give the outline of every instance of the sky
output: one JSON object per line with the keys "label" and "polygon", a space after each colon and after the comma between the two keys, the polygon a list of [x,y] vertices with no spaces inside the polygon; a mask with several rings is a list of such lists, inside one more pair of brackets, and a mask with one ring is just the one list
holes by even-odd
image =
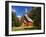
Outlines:
{"label": "sky", "polygon": [[23,16],[23,14],[25,14],[27,12],[32,10],[32,7],[30,6],[12,6],[12,11],[15,12],[16,12],[16,16]]}

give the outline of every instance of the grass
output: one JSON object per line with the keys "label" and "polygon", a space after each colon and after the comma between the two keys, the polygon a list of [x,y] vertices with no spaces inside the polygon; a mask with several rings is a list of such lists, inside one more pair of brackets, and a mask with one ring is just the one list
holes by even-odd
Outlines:
{"label": "grass", "polygon": [[18,31],[29,30],[40,30],[40,28],[36,26],[32,26],[24,27],[14,27],[16,26],[12,27],[12,31]]}

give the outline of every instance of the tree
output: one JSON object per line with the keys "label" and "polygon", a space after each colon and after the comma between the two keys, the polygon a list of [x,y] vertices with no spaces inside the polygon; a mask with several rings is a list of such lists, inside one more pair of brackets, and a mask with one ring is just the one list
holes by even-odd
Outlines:
{"label": "tree", "polygon": [[17,27],[21,26],[21,22],[19,22],[19,18],[16,17],[16,13],[14,12],[12,12],[12,26],[16,26]]}
{"label": "tree", "polygon": [[16,15],[13,11],[12,13],[12,26],[15,26],[16,20]]}
{"label": "tree", "polygon": [[[30,11],[28,15],[29,15],[30,19],[31,17],[34,22],[33,23],[33,25],[39,27],[40,29],[41,25],[41,8],[39,7],[32,7],[32,11]],[[31,16],[30,17],[30,15],[31,15]]]}

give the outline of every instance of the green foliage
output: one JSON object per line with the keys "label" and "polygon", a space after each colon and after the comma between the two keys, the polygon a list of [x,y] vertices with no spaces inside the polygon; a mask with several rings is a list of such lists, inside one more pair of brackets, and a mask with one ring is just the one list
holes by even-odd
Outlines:
{"label": "green foliage", "polygon": [[17,27],[21,26],[21,23],[20,22],[16,22],[15,25]]}
{"label": "green foliage", "polygon": [[16,26],[17,27],[21,26],[21,24],[18,20],[15,13],[13,11],[12,14],[12,26]]}
{"label": "green foliage", "polygon": [[14,12],[12,12],[12,26],[15,26],[16,18],[16,16]]}
{"label": "green foliage", "polygon": [[41,8],[40,7],[36,7],[35,9],[35,6],[32,10],[32,11],[29,12],[29,16],[30,15],[32,14],[33,15],[28,17],[32,18],[33,22],[34,20],[33,24],[34,26],[41,27]]}

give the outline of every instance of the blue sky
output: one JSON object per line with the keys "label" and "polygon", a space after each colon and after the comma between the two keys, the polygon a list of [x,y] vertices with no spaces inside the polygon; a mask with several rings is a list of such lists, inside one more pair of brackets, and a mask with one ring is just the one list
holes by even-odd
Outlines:
{"label": "blue sky", "polygon": [[31,6],[27,7],[29,6],[12,6],[12,11],[13,9],[16,13],[16,16],[23,16],[24,12],[25,14],[25,9],[27,9],[27,11],[31,11],[32,9],[32,7]]}

